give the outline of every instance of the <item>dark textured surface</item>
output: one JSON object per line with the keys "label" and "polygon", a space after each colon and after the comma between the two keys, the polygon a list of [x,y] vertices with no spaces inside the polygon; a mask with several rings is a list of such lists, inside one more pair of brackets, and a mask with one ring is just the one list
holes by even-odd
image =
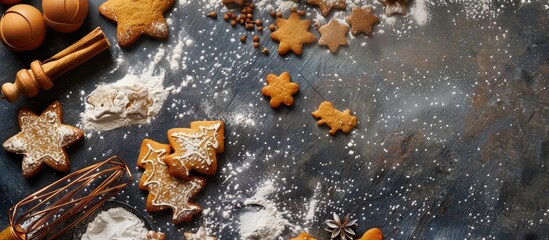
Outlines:
{"label": "dark textured surface", "polygon": [[[498,15],[473,19],[466,16],[460,4],[428,5],[430,20],[426,25],[410,24],[410,17],[397,17],[395,24],[378,24],[372,38],[358,36],[334,55],[316,45],[305,46],[302,57],[276,55],[276,45],[264,30],[262,41],[272,52],[267,57],[259,53],[250,45],[231,41],[245,32],[241,27],[234,31],[223,19],[213,20],[203,17],[209,10],[198,1],[186,6],[177,6],[168,15],[173,20],[170,38],[160,41],[143,38],[123,53],[128,63],[118,68],[115,60],[122,51],[116,47],[100,55],[57,80],[54,89],[32,99],[22,99],[14,104],[0,102],[0,142],[19,132],[16,119],[18,108],[25,107],[39,113],[54,100],[59,100],[64,108],[64,123],[76,126],[84,109],[79,91],[89,94],[98,83],[115,81],[125,75],[125,69],[136,62],[145,62],[158,47],[167,48],[180,37],[181,28],[195,43],[185,49],[188,69],[170,71],[165,60],[157,68],[167,68],[165,86],[177,85],[188,75],[193,76],[196,87],[188,87],[168,97],[163,109],[151,124],[121,128],[103,133],[93,133],[69,149],[72,171],[117,154],[128,161],[135,181],[116,199],[134,205],[150,219],[154,228],[169,232],[170,239],[180,238],[181,234],[205,223],[224,239],[238,238],[238,208],[231,210],[230,218],[223,218],[220,211],[230,209],[232,204],[252,195],[260,182],[272,178],[278,187],[273,199],[291,223],[309,229],[312,235],[325,240],[324,221],[333,213],[351,213],[358,221],[360,234],[372,227],[380,227],[388,239],[547,239],[549,235],[549,88],[549,14],[543,2],[522,5],[496,0],[490,6],[497,9]],[[199,215],[191,223],[171,226],[169,213],[147,214],[144,210],[146,193],[139,190],[136,185],[142,171],[134,166],[143,137],[166,143],[166,130],[175,127],[187,127],[192,120],[221,119],[226,123],[226,152],[220,156],[219,174],[209,178],[206,187],[194,200],[212,212],[207,222]],[[115,46],[115,25],[100,17],[95,9],[101,3],[92,0],[88,20],[76,34],[63,35],[49,31],[45,43],[39,50],[16,54],[0,46],[2,82],[12,81],[17,70],[24,68],[34,59],[45,59],[81,37],[96,26],[101,26]],[[7,210],[27,195],[63,176],[46,167],[34,178],[25,181],[21,174],[21,157],[0,150],[0,227],[7,226]],[[294,107],[272,110],[260,91],[266,74],[287,71],[300,86]],[[310,114],[324,100],[332,101],[338,109],[350,108],[359,119],[359,126],[350,134],[329,135],[326,126],[318,127]],[[318,183],[321,187],[318,208],[313,223],[305,223],[306,207]],[[254,124],[243,124],[239,116],[253,120]],[[264,19],[270,19],[266,11],[256,13]],[[287,228],[283,236],[298,235]],[[384,10],[377,4],[376,12],[379,16]],[[317,15],[318,8],[309,10]]]}

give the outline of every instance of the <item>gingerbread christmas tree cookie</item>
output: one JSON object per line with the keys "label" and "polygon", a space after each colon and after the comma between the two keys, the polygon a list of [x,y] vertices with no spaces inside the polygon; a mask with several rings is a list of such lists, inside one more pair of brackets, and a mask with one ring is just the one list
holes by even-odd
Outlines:
{"label": "gingerbread christmas tree cookie", "polygon": [[137,165],[145,170],[140,180],[139,185],[139,189],[149,191],[146,204],[147,212],[156,212],[172,208],[173,212],[172,222],[175,224],[191,220],[192,216],[200,212],[203,209],[198,205],[191,202],[189,200],[202,190],[206,183],[205,178],[191,176],[186,180],[179,179],[170,175],[168,168],[163,159],[171,152],[170,145],[161,144],[146,138],[142,143]]}
{"label": "gingerbread christmas tree cookie", "polygon": [[334,9],[346,10],[346,0],[306,0],[307,5],[308,4],[315,5],[319,6],[321,14],[324,16],[328,16],[329,15],[331,10]]}
{"label": "gingerbread christmas tree cookie", "polygon": [[348,45],[347,34],[349,30],[349,27],[345,25],[340,23],[339,20],[332,19],[328,24],[320,27],[319,30],[321,37],[319,40],[319,45],[328,47],[331,53],[335,53],[339,47],[339,46],[344,45]]}
{"label": "gingerbread christmas tree cookie", "polygon": [[379,22],[379,19],[374,13],[371,5],[368,5],[361,8],[360,7],[356,7],[352,9],[351,15],[346,18],[346,20],[351,26],[351,32],[354,36],[359,33],[363,33],[368,36],[372,36],[372,31],[373,25]]}
{"label": "gingerbread christmas tree cookie", "polygon": [[404,15],[406,14],[406,7],[409,1],[410,0],[377,0],[385,6],[385,12],[386,16],[391,16],[395,14],[399,14]]}
{"label": "gingerbread christmas tree cookie", "polygon": [[143,34],[156,38],[166,38],[168,35],[168,28],[166,20],[163,15],[163,12],[167,10],[173,4],[173,0],[108,0],[99,6],[99,11],[104,17],[118,24],[117,29],[117,38],[118,42],[121,47],[127,47],[132,44]]}
{"label": "gingerbread christmas tree cookie", "polygon": [[19,114],[18,121],[21,128],[21,132],[4,142],[3,147],[6,151],[24,155],[22,165],[22,172],[24,177],[30,177],[38,173],[44,164],[45,164],[58,171],[67,172],[70,167],[70,161],[64,149],[74,143],[84,135],[83,131],[72,126],[62,124],[62,110],[61,106],[58,102],[54,102],[39,116],[28,110],[22,109]]}
{"label": "gingerbread christmas tree cookie", "polygon": [[312,113],[313,117],[321,120],[316,121],[318,125],[326,124],[330,129],[329,133],[332,135],[336,134],[338,130],[340,130],[345,133],[349,133],[352,128],[356,127],[357,123],[357,118],[350,114],[350,110],[346,109],[342,112],[334,108],[334,106],[329,101],[325,101],[320,104],[318,109]]}
{"label": "gingerbread christmas tree cookie", "polygon": [[276,18],[276,24],[278,29],[271,34],[271,38],[275,41],[279,42],[279,46],[278,51],[279,55],[283,55],[291,50],[294,54],[298,55],[302,54],[303,45],[312,43],[316,41],[316,36],[309,31],[311,24],[311,20],[301,20],[300,15],[296,12],[292,12],[288,19],[280,18]]}
{"label": "gingerbread christmas tree cookie", "polygon": [[294,102],[292,95],[299,91],[299,86],[297,83],[291,82],[290,74],[288,72],[284,72],[279,76],[272,74],[268,74],[266,80],[268,85],[262,88],[262,94],[267,97],[271,97],[270,104],[271,108],[276,108],[283,104],[287,106],[292,106]]}
{"label": "gingerbread christmas tree cookie", "polygon": [[216,154],[224,152],[224,123],[221,121],[196,121],[191,123],[190,128],[176,128],[168,130],[168,136],[169,142],[174,149],[174,153],[166,157],[165,162],[169,168],[171,174],[188,180],[191,169],[192,170],[208,175],[215,175],[217,168],[217,158]]}

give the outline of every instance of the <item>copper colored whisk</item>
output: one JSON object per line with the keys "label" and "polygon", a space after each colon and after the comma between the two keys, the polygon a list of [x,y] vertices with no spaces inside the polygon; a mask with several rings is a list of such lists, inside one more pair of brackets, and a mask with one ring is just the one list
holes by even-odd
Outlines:
{"label": "copper colored whisk", "polygon": [[10,209],[9,216],[10,226],[0,233],[0,240],[56,239],[60,237],[95,211],[103,203],[127,186],[131,181],[131,173],[123,160],[115,156],[105,161],[84,168],[70,174],[27,197]]}

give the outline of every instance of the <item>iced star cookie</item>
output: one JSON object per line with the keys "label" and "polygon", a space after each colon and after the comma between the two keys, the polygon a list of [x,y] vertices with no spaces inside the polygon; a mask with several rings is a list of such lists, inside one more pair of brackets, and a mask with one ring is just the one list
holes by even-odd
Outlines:
{"label": "iced star cookie", "polygon": [[171,208],[173,212],[172,220],[174,224],[178,224],[182,222],[189,221],[202,210],[201,206],[191,202],[189,200],[202,190],[206,183],[206,179],[199,177],[189,177],[188,180],[179,179],[170,175],[168,168],[163,160],[171,151],[170,145],[158,143],[149,139],[144,139],[138,159],[137,166],[145,169],[139,183],[139,189],[150,191],[146,203],[146,209],[150,212],[157,212]]}
{"label": "iced star cookie", "polygon": [[191,169],[206,175],[215,175],[217,168],[217,158],[216,154],[224,152],[224,123],[221,121],[196,121],[191,123],[190,128],[176,128],[168,130],[168,139],[170,144],[174,149],[174,153],[166,157],[165,162],[169,168],[170,173],[174,176],[180,177],[188,180]]}
{"label": "iced star cookie", "polygon": [[23,155],[22,170],[23,176],[27,178],[32,176],[38,173],[44,164],[45,164],[58,171],[65,172],[69,171],[70,165],[70,161],[64,149],[84,136],[83,131],[72,126],[62,124],[62,110],[61,106],[58,102],[54,102],[39,116],[26,109],[21,110],[18,117],[19,126],[21,127],[21,132],[4,142],[3,147],[6,151]]}
{"label": "iced star cookie", "polygon": [[99,13],[109,20],[117,23],[117,41],[121,47],[127,47],[132,44],[143,34],[156,38],[166,38],[168,35],[168,26],[166,20],[163,15],[163,12],[173,5],[173,0],[108,0],[99,6]]}

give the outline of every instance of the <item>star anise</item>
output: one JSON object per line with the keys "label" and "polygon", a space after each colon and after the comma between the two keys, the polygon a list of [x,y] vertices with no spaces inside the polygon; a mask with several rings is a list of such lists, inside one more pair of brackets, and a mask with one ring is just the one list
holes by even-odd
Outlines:
{"label": "star anise", "polygon": [[357,220],[350,220],[349,222],[349,214],[348,214],[341,220],[339,216],[337,214],[333,213],[333,219],[326,220],[327,228],[325,228],[325,230],[331,233],[331,239],[335,239],[339,237],[340,240],[345,240],[350,239],[352,240],[355,235],[355,232],[351,229],[357,226],[357,223],[356,225]]}

